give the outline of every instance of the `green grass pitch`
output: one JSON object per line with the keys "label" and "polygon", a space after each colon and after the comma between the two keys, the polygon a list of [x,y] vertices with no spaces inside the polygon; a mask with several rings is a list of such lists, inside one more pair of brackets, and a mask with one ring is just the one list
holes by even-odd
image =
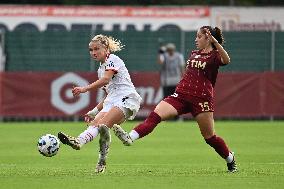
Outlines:
{"label": "green grass pitch", "polygon": [[[267,188],[284,188],[284,121],[271,122],[267,121],[216,121],[216,133],[223,137],[233,151],[235,151],[239,169],[237,173],[231,174],[227,173],[224,160],[218,157],[214,150],[205,143],[200,134],[195,122],[162,122],[152,134],[136,142],[132,147],[124,147],[113,134],[111,148],[108,160],[108,166],[105,173],[98,175],[94,173],[98,155],[98,139],[87,145],[80,151],[76,151],[67,146],[62,145],[57,155],[51,158],[44,157],[39,154],[36,146],[38,138],[45,133],[56,134],[59,130],[76,136],[85,129],[84,123],[79,122],[13,123],[0,123],[0,188],[7,189],[25,188],[29,189],[62,188],[116,188],[128,188],[135,189],[160,188],[164,189],[169,188],[213,188],[222,189],[235,188],[239,189],[244,188],[254,189]],[[138,122],[127,122],[122,126],[129,131]]]}

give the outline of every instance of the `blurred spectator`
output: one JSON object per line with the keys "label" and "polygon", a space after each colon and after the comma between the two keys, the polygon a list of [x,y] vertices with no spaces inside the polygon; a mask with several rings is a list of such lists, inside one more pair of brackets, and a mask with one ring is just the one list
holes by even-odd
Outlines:
{"label": "blurred spectator", "polygon": [[5,70],[5,63],[6,59],[4,51],[4,47],[3,43],[4,45],[3,37],[4,36],[0,35],[0,72]]}
{"label": "blurred spectator", "polygon": [[157,63],[161,65],[161,74],[160,72],[161,85],[163,89],[163,94],[164,98],[167,96],[171,95],[174,93],[176,85],[180,80],[184,72],[185,64],[184,58],[182,54],[176,51],[176,47],[173,43],[169,43],[165,46],[160,47],[159,52]]}

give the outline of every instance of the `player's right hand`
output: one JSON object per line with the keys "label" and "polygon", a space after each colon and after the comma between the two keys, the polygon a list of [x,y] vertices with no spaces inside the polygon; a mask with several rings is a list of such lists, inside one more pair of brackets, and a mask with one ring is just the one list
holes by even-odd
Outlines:
{"label": "player's right hand", "polygon": [[81,93],[83,93],[87,92],[87,88],[85,87],[74,87],[72,90],[73,96],[76,97]]}

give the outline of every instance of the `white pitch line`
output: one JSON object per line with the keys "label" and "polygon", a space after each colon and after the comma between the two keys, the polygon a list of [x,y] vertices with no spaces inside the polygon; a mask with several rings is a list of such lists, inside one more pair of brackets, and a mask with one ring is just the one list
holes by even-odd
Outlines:
{"label": "white pitch line", "polygon": [[275,165],[284,165],[284,162],[268,162],[266,163],[248,163],[251,164],[262,164]]}

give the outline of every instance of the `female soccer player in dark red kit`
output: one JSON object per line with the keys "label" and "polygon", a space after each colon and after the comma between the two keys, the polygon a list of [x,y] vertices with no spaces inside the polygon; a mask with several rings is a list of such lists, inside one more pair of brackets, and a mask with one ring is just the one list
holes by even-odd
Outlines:
{"label": "female soccer player in dark red kit", "polygon": [[145,136],[152,132],[155,127],[162,121],[183,114],[190,112],[196,120],[202,135],[207,143],[226,161],[229,172],[235,172],[237,167],[233,153],[228,148],[225,142],[221,137],[216,135],[214,128],[214,120],[213,115],[214,109],[213,100],[214,102],[213,88],[214,88],[218,72],[219,66],[227,65],[230,61],[230,57],[226,51],[222,46],[224,39],[221,31],[218,27],[213,28],[209,26],[203,26],[198,30],[195,41],[197,49],[192,51],[187,62],[187,65],[185,73],[183,77],[176,87],[175,93],[162,100],[150,114],[145,121],[137,126],[128,134],[120,126],[115,126],[113,129],[117,137],[126,145],[131,145],[132,142],[137,139]]}

